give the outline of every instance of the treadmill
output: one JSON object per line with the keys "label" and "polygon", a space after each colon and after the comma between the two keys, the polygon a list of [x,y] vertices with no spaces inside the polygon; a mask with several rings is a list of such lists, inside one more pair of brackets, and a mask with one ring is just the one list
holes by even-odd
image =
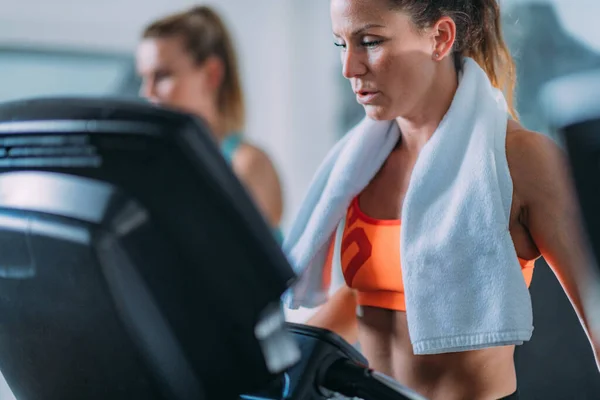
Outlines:
{"label": "treadmill", "polygon": [[263,218],[229,168],[203,122],[192,116],[134,101],[65,98],[19,101],[0,105],[0,285],[0,370],[7,388],[17,400],[122,399],[174,400],[287,399],[324,399],[341,395],[375,399],[419,399],[423,398],[368,368],[366,360],[339,336],[325,330],[285,323],[280,297],[296,278]]}

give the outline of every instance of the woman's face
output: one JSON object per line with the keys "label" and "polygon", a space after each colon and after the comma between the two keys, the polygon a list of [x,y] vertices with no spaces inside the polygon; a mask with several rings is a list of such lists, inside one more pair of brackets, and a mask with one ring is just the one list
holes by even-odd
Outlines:
{"label": "woman's face", "polygon": [[137,70],[142,79],[142,84],[139,94],[154,103],[172,107],[184,111],[196,114],[206,118],[215,113],[217,96],[219,84],[214,73],[214,65],[210,59],[199,66],[184,47],[181,39],[176,37],[168,38],[154,38],[144,39],[138,46],[136,57]]}
{"label": "woman's face", "polygon": [[340,47],[343,71],[343,75],[349,80],[356,95],[357,101],[363,105],[368,116],[376,120],[391,120],[401,116],[408,116],[419,106],[432,84],[436,70],[432,55],[435,50],[435,42],[426,30],[419,31],[411,20],[409,16],[399,11],[390,9],[388,0],[331,0],[331,15],[335,44]]}

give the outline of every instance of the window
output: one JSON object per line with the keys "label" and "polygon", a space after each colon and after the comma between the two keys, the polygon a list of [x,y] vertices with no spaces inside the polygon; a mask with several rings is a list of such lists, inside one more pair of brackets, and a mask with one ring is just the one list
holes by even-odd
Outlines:
{"label": "window", "polygon": [[517,85],[516,92],[517,108],[522,123],[527,129],[550,134],[540,102],[540,90],[550,81],[559,77],[591,69],[600,68],[600,50],[594,49],[594,44],[600,48],[600,29],[591,24],[585,24],[580,21],[588,15],[597,15],[600,10],[600,3],[582,1],[562,3],[558,1],[511,0],[503,3],[505,9],[504,20],[504,30],[505,38],[517,65]]}
{"label": "window", "polygon": [[134,70],[132,58],[120,55],[20,49],[19,48],[0,48],[0,102],[37,97],[88,96],[123,96],[132,97],[137,95],[137,89],[138,85]]}

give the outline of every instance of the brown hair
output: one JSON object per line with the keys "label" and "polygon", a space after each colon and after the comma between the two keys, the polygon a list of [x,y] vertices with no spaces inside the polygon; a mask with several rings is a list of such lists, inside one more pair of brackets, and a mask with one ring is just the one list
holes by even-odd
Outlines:
{"label": "brown hair", "polygon": [[452,18],[456,25],[457,32],[454,47],[454,62],[459,70],[462,64],[462,57],[471,57],[482,67],[493,85],[504,92],[511,115],[516,119],[517,115],[514,105],[514,93],[516,81],[516,70],[514,62],[502,35],[499,6],[497,0],[388,0],[393,8],[406,12],[410,16],[417,27],[421,29],[430,26],[445,16]]}
{"label": "brown hair", "polygon": [[224,78],[218,96],[218,108],[224,121],[224,127],[227,132],[244,130],[245,114],[244,100],[238,68],[237,58],[230,35],[221,17],[211,8],[204,6],[198,6],[183,12],[170,15],[151,23],[143,32],[143,39],[152,38],[181,37],[188,52],[197,64],[202,64],[208,57],[217,56],[224,64]]}

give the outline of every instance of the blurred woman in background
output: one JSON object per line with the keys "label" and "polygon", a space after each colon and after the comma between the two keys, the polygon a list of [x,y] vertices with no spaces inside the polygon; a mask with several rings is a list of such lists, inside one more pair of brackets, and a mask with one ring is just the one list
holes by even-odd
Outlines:
{"label": "blurred woman in background", "polygon": [[200,116],[207,124],[221,148],[223,155],[231,164],[234,172],[246,187],[259,209],[274,229],[276,236],[280,236],[279,225],[283,208],[282,194],[278,175],[269,157],[260,149],[247,142],[243,137],[245,111],[243,95],[236,56],[230,35],[222,20],[214,10],[205,6],[199,6],[189,10],[170,15],[155,21],[145,28],[137,52],[137,69],[142,79],[141,95],[154,103],[168,106]]}

